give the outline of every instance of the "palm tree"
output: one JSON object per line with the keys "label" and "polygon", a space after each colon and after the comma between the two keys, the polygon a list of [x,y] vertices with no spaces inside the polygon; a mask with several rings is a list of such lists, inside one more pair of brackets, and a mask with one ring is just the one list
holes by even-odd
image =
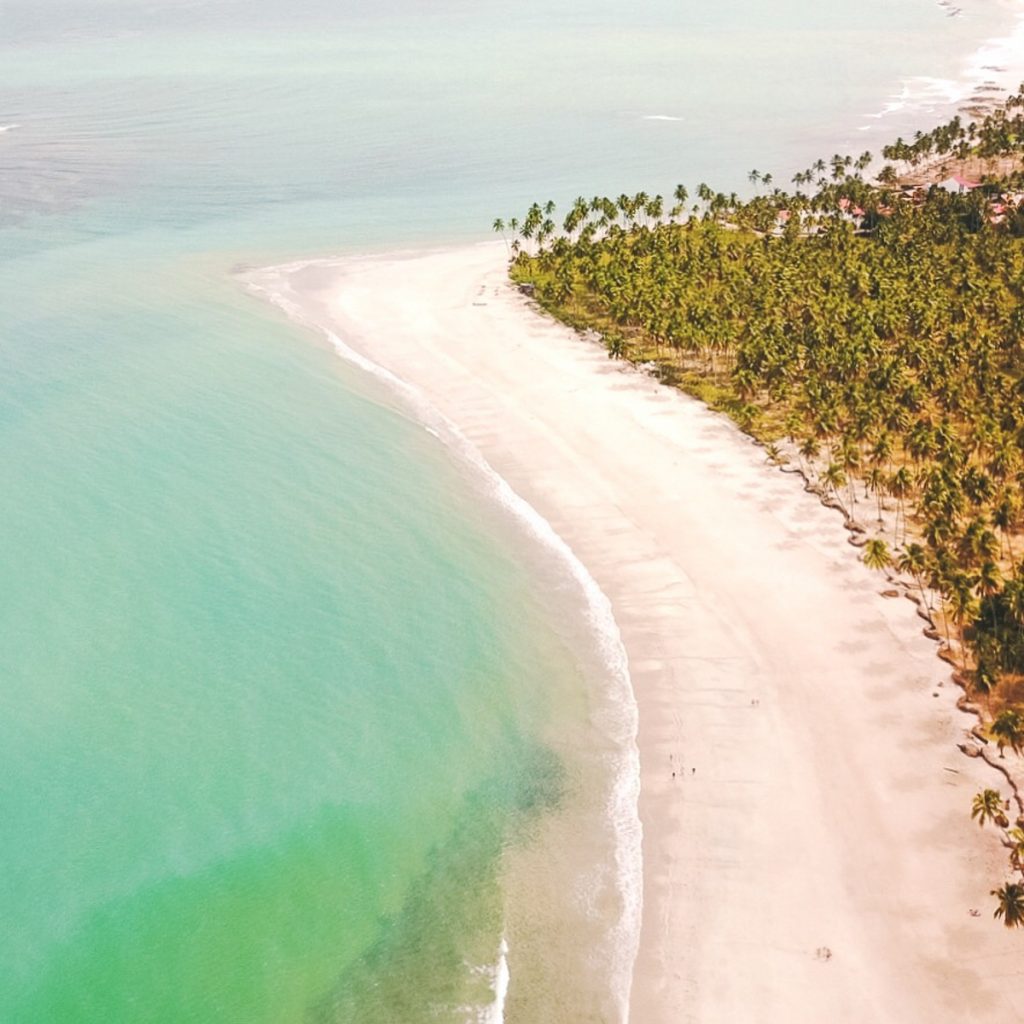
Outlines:
{"label": "palm tree", "polygon": [[999,711],[988,730],[995,739],[999,750],[1000,759],[1004,757],[1004,749],[1008,744],[1015,753],[1020,754],[1024,745],[1024,719],[1017,709],[1009,708]]}
{"label": "palm tree", "polygon": [[880,466],[876,464],[871,467],[864,479],[865,485],[865,498],[871,493],[875,494],[877,507],[877,520],[880,527],[883,523],[882,494],[886,486],[886,475]]}
{"label": "palm tree", "polygon": [[606,343],[608,351],[608,357],[612,359],[621,359],[626,357],[627,349],[625,341],[620,334],[615,333],[609,335],[606,339]]}
{"label": "palm tree", "polygon": [[496,233],[500,233],[506,246],[507,253],[511,256],[508,240],[505,235],[506,224],[502,218],[496,218],[493,223],[492,230]]}
{"label": "palm tree", "polygon": [[924,584],[924,579],[928,570],[928,560],[927,553],[922,545],[915,543],[909,543],[903,548],[896,565],[898,571],[911,575],[918,585],[922,600],[926,600]]}
{"label": "palm tree", "polygon": [[1019,569],[1018,574],[1008,582],[1004,588],[1004,597],[1006,609],[1012,617],[1018,627],[1024,625],[1024,579],[1019,574]]}
{"label": "palm tree", "polygon": [[838,462],[830,462],[822,475],[822,479],[826,486],[827,492],[831,492],[838,502],[838,489],[845,485],[847,478],[843,468]]}
{"label": "palm tree", "polygon": [[885,541],[880,538],[870,538],[865,545],[863,556],[864,564],[872,569],[881,570],[892,564],[892,557]]}
{"label": "palm tree", "polygon": [[970,579],[962,573],[957,573],[951,581],[951,588],[948,594],[948,616],[958,627],[962,666],[966,668],[967,657],[964,636],[966,627],[977,615],[978,605],[973,593]]}
{"label": "palm tree", "polygon": [[851,517],[855,515],[856,493],[853,484],[853,472],[860,466],[860,451],[858,446],[851,438],[844,438],[843,442],[834,454],[841,462],[847,482],[847,492],[850,504],[850,513]]}
{"label": "palm tree", "polygon": [[819,455],[820,449],[820,445],[817,439],[812,436],[808,436],[801,443],[798,450],[802,459],[806,460],[808,470],[814,459]]}
{"label": "palm tree", "polygon": [[1009,846],[1010,852],[1010,862],[1012,867],[1018,871],[1024,871],[1024,829],[1019,826],[1006,831],[1006,841]]}
{"label": "palm tree", "polygon": [[901,466],[889,479],[887,485],[888,493],[897,500],[897,510],[895,528],[895,533],[898,534],[899,525],[902,518],[904,525],[904,536],[906,531],[906,520],[904,506],[906,498],[912,493],[913,483],[910,472],[906,466]]}
{"label": "palm tree", "polygon": [[995,628],[995,605],[991,599],[1001,590],[1003,582],[1001,573],[997,564],[991,560],[985,560],[978,570],[978,592],[985,599],[992,612],[992,627]]}
{"label": "palm tree", "polygon": [[[893,548],[900,549],[898,564],[916,578],[924,601],[941,589],[949,614],[942,621],[947,633],[959,623],[964,662],[976,665],[978,675],[1024,669],[1024,570],[1009,573],[1024,487],[1024,314],[1020,306],[1024,246],[1011,230],[978,230],[986,220],[985,200],[934,192],[910,202],[862,180],[868,156],[818,161],[794,177],[795,195],[772,189],[770,175],[751,175],[759,193],[746,203],[701,183],[692,215],[686,220],[689,192],[679,185],[669,221],[646,193],[576,200],[557,231],[551,204],[532,204],[523,221],[509,220],[515,275],[533,278],[556,314],[600,331],[613,354],[652,349],[695,389],[711,383],[719,407],[767,437],[783,424],[810,477],[820,450],[831,454],[817,480],[823,495],[854,515],[865,484],[883,510],[885,493],[896,501]],[[1016,156],[1024,148],[1024,95],[973,125],[950,124],[884,148],[884,158],[898,165],[965,147]],[[838,209],[864,208],[873,235],[857,236]],[[986,622],[969,629],[981,598]],[[782,210],[790,211],[789,227],[775,237]],[[1024,236],[1024,213],[1014,215]]]}
{"label": "palm tree", "polygon": [[670,216],[673,220],[681,215],[685,210],[687,201],[689,196],[688,191],[684,185],[680,184],[674,189],[673,196],[675,203],[670,212]]}
{"label": "palm tree", "polygon": [[1001,818],[1006,821],[1003,811],[1003,801],[1000,793],[990,787],[975,795],[973,800],[971,818],[978,821],[979,826],[983,827],[988,821],[996,821]]}
{"label": "palm tree", "polygon": [[993,915],[995,919],[1002,919],[1005,926],[1009,928],[1019,926],[1024,923],[1024,883],[1009,882],[996,889],[992,890],[990,894],[997,898],[998,904]]}
{"label": "palm tree", "polygon": [[999,530],[1011,559],[1014,557],[1012,548],[1011,533],[1014,524],[1020,513],[1020,500],[1016,494],[1010,491],[1004,491],[999,497],[992,511],[992,522]]}

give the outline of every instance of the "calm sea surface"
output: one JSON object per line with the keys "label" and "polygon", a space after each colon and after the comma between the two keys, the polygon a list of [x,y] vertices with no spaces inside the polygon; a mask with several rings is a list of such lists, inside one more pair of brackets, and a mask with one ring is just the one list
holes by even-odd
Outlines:
{"label": "calm sea surface", "polygon": [[991,3],[952,19],[930,0],[639,0],[372,2],[357,0],[1,0],[0,5],[0,1019],[11,1024],[282,1024],[498,1020],[494,997],[503,937],[512,978],[503,1015],[508,1022],[616,1021],[622,1014],[630,946],[611,798],[628,767],[612,671],[592,644],[580,589],[464,463],[330,352],[245,295],[229,272],[239,264],[485,237],[494,216],[518,214],[531,200],[709,182],[741,190],[752,166],[785,179],[820,155],[866,148],[911,125],[1008,14]]}

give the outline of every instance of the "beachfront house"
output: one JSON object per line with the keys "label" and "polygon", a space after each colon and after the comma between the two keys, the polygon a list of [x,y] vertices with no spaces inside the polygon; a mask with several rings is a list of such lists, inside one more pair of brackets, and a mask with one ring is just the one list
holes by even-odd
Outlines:
{"label": "beachfront house", "polygon": [[954,175],[937,183],[937,187],[954,194],[962,194],[972,191],[980,186],[980,183],[971,181],[959,175]]}

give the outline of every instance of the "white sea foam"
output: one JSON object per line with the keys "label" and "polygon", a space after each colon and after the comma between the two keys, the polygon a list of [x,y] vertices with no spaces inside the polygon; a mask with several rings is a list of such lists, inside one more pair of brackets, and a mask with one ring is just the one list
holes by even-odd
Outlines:
{"label": "white sea foam", "polygon": [[475,976],[486,976],[492,988],[493,1000],[484,1006],[462,1005],[455,1008],[462,1018],[465,1024],[504,1024],[504,1015],[510,977],[507,955],[508,951],[507,940],[503,934],[500,942],[496,961],[490,965],[481,966],[467,964],[470,973]]}
{"label": "white sea foam", "polygon": [[658,114],[648,114],[646,115],[642,115],[642,120],[652,121],[681,122],[685,120],[684,118],[672,115]]}
{"label": "white sea foam", "polygon": [[889,99],[880,111],[865,115],[870,119],[879,120],[904,111],[930,113],[961,101],[969,95],[970,89],[965,83],[951,79],[921,76],[904,80],[901,85],[900,92]]}
{"label": "white sea foam", "polygon": [[504,1012],[510,980],[510,975],[507,956],[508,952],[508,944],[503,935],[500,945],[498,959],[493,969],[492,976],[492,981],[494,989],[494,1001],[486,1010],[482,1024],[504,1024]]}
{"label": "white sea foam", "polygon": [[414,386],[351,347],[333,331],[309,317],[300,303],[287,297],[289,275],[307,267],[333,265],[331,260],[307,260],[265,269],[242,277],[250,291],[271,301],[296,322],[324,334],[342,358],[383,382],[406,402],[425,426],[478,472],[490,495],[560,560],[579,587],[586,606],[586,618],[613,687],[609,694],[616,711],[603,725],[622,753],[606,810],[613,826],[616,842],[614,854],[617,880],[623,908],[614,930],[614,961],[610,966],[611,989],[619,1007],[619,1024],[628,1024],[633,970],[639,945],[642,905],[642,825],[639,818],[640,766],[637,741],[638,709],[628,668],[627,655],[611,603],[572,548],[537,511],[498,474],[475,445]]}
{"label": "white sea foam", "polygon": [[0,124],[0,134],[11,131],[22,127],[18,124],[14,123],[8,124]]}
{"label": "white sea foam", "polygon": [[[995,86],[998,95],[1016,91],[1024,78],[1024,1],[1007,10],[1008,34],[986,40],[962,62],[959,75],[955,77],[939,77],[919,76],[904,79],[898,92],[887,101],[881,110],[864,116],[876,122],[898,115],[950,116],[957,108],[977,99],[978,89]],[[868,130],[872,125],[864,125],[861,130]],[[928,124],[920,124],[921,129],[927,128]]]}

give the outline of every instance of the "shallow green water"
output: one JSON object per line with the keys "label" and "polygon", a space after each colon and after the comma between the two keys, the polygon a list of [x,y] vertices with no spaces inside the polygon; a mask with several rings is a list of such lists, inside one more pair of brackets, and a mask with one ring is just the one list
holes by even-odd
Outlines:
{"label": "shallow green water", "polygon": [[[19,381],[22,404],[7,408],[0,466],[9,486],[1,494],[4,648],[3,762],[2,990],[16,1020],[129,1020],[141,994],[151,1020],[300,1020],[311,995],[326,992],[345,965],[405,915],[411,891],[486,792],[473,874],[485,889],[509,817],[549,772],[531,716],[545,713],[547,673],[572,671],[552,640],[529,644],[501,624],[509,600],[531,616],[520,573],[447,491],[461,483],[430,437],[345,389],[331,355],[273,334],[252,311],[198,304],[192,309],[125,310],[101,318],[108,328],[5,367]],[[493,892],[485,924],[500,927]]]}
{"label": "shallow green water", "polygon": [[0,13],[0,126],[0,192],[0,1020],[22,1024],[473,1020],[489,1001],[501,935],[510,940],[508,1021],[613,1020],[619,1012],[616,917],[615,830],[604,811],[624,754],[602,721],[612,680],[588,642],[579,589],[487,495],[472,471],[330,352],[245,296],[228,273],[238,263],[464,238],[539,197],[712,181],[739,189],[748,165],[788,172],[847,143],[861,149],[863,114],[880,110],[903,75],[948,74],[985,24],[948,24],[929,2],[726,4],[518,4],[299,3],[288,13],[267,3],[7,2]]}

